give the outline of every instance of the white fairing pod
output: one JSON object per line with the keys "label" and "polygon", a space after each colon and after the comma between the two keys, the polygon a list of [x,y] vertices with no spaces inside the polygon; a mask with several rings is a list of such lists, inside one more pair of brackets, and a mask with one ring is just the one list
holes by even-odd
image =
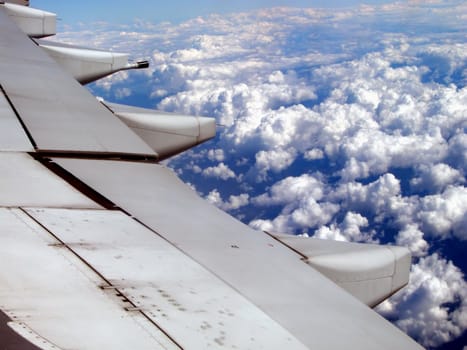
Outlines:
{"label": "white fairing pod", "polygon": [[188,116],[169,113],[147,109],[133,107],[105,102],[104,104],[118,117],[148,144],[159,155],[159,159],[162,160],[195,146],[214,137],[216,132],[216,128],[215,119],[211,118],[194,116]]}
{"label": "white fairing pod", "polygon": [[82,84],[86,84],[97,80],[106,76],[122,70],[136,69],[141,68],[145,68],[149,65],[146,61],[134,63],[129,63],[128,59],[129,55],[122,53],[116,53],[93,49],[79,47],[47,41],[39,41],[38,39],[37,44],[42,48],[62,66],[66,70],[72,74],[74,78]]}
{"label": "white fairing pod", "polygon": [[334,241],[288,235],[272,235],[277,239],[306,257],[306,262],[354,296],[367,305],[373,307],[383,301],[403,287],[408,283],[411,263],[411,255],[407,248],[395,246],[385,246]]}
{"label": "white fairing pod", "polygon": [[5,3],[4,6],[9,17],[13,19],[21,30],[25,32],[29,36],[35,38],[47,37],[56,34],[56,14],[12,3]]}

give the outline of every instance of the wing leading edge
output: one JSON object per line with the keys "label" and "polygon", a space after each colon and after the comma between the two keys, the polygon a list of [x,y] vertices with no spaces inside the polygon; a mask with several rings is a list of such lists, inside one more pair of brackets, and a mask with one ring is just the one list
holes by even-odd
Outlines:
{"label": "wing leading edge", "polygon": [[0,335],[9,334],[6,346],[24,350],[12,330],[32,348],[49,349],[128,349],[180,348],[299,349],[305,348],[420,349],[417,344],[369,308],[305,262],[302,256],[265,233],[254,231],[201,199],[169,170],[156,163],[158,155],[146,142],[91,96],[67,73],[19,30],[0,4],[0,124],[9,127],[0,129],[0,168],[2,172],[0,203],[0,260],[6,262],[0,270]]}

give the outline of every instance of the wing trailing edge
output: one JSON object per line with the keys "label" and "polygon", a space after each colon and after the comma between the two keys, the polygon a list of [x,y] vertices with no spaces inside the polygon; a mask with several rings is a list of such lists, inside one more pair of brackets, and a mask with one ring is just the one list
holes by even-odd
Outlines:
{"label": "wing trailing edge", "polygon": [[312,266],[308,266],[297,252],[290,249],[262,232],[255,231],[203,200],[191,189],[180,181],[174,173],[160,165],[148,163],[133,163],[103,160],[52,158],[58,165],[103,195],[117,206],[154,231],[221,279],[256,305],[309,348],[316,349],[335,349],[344,348],[367,349],[421,349],[416,343],[350,294],[342,289]]}

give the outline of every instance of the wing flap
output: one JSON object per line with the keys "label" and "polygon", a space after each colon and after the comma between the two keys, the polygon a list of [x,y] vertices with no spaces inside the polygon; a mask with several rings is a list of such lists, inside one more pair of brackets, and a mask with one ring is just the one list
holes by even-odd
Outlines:
{"label": "wing flap", "polygon": [[300,256],[264,233],[255,231],[210,205],[184,184],[169,170],[156,164],[131,163],[114,161],[54,158],[54,161],[149,227],[239,292],[310,348],[420,349],[417,344],[361,302],[300,260]]}
{"label": "wing flap", "polygon": [[0,208],[0,258],[2,262],[0,273],[0,291],[1,309],[17,324],[24,324],[30,331],[20,334],[35,345],[38,335],[44,339],[48,348],[53,345],[57,349],[75,349],[79,343],[79,349],[88,350],[113,349],[175,349],[179,348],[168,337],[142,314],[125,311],[125,302],[113,291],[109,292],[98,287],[106,282],[73,254],[54,237],[24,212],[20,209],[10,209]]}
{"label": "wing flap", "polygon": [[128,308],[136,312],[141,312],[184,348],[203,349],[211,347],[219,347],[243,349],[275,348],[290,349],[306,349],[292,335],[238,293],[162,238],[120,211],[48,209],[36,209],[26,210],[32,217],[56,236],[69,249],[75,253],[110,284],[107,288],[119,293],[132,303]]}

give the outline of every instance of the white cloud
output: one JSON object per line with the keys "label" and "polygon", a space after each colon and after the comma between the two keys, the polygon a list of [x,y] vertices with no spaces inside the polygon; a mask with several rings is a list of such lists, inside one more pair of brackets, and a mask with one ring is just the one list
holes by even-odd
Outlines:
{"label": "white cloud", "polygon": [[223,180],[227,180],[231,178],[235,178],[236,176],[234,172],[226,165],[222,162],[215,166],[209,167],[203,170],[202,173],[204,176],[209,177],[219,178]]}
{"label": "white cloud", "polygon": [[268,171],[279,172],[289,167],[295,159],[295,153],[294,149],[290,149],[286,150],[282,149],[275,149],[267,151],[259,151],[255,156],[256,159],[255,166],[259,173],[258,179],[264,180],[265,176]]}
{"label": "white cloud", "polygon": [[445,189],[448,185],[460,183],[464,183],[465,180],[460,171],[451,167],[448,165],[440,162],[439,164],[423,165],[417,168],[419,175],[410,181],[412,187],[419,191],[428,191],[437,193]]}
{"label": "white cloud", "polygon": [[337,225],[333,224],[332,224],[328,226],[322,226],[314,232],[314,237],[321,239],[326,239],[340,241],[347,241],[347,239],[342,233],[340,229]]}
{"label": "white cloud", "polygon": [[328,239],[340,241],[360,242],[377,243],[377,241],[373,239],[374,232],[362,232],[360,228],[364,228],[369,225],[368,220],[360,214],[351,212],[347,212],[344,219],[340,225],[333,224],[326,226],[322,226],[314,232],[314,237],[322,239]]}
{"label": "white cloud", "polygon": [[424,238],[424,234],[423,233],[416,224],[408,224],[400,230],[396,237],[396,244],[402,246],[407,247],[411,251],[412,255],[418,257],[426,255],[429,246],[427,242]]}
{"label": "white cloud", "polygon": [[467,171],[467,151],[466,153],[467,145],[467,133],[461,130],[457,129],[454,136],[449,140],[449,161],[457,166],[459,170],[464,172],[464,175]]}
{"label": "white cloud", "polygon": [[216,189],[214,189],[205,197],[207,201],[219,207],[221,207],[223,203],[221,196],[218,190]]}
{"label": "white cloud", "polygon": [[360,229],[368,226],[368,220],[360,214],[351,212],[347,212],[347,213],[341,225],[342,231],[344,236],[350,241],[369,241],[368,235],[362,233]]}
{"label": "white cloud", "polygon": [[324,183],[316,177],[306,174],[296,177],[288,177],[274,184],[268,192],[253,199],[254,204],[263,206],[293,203],[297,202],[304,198],[310,197],[316,200],[322,199],[324,195]]}
{"label": "white cloud", "polygon": [[234,195],[229,196],[228,207],[227,205],[227,210],[236,209],[237,209],[246,205],[249,203],[249,195],[247,194],[239,194],[241,195],[233,196]]}
{"label": "white cloud", "polygon": [[[421,258],[418,264],[413,265],[409,285],[396,295],[379,306],[378,310],[386,315],[397,317],[396,324],[405,331],[420,341],[426,347],[435,347],[454,339],[467,329],[467,284],[463,278],[462,272],[450,262],[434,254],[425,258]],[[448,304],[459,305],[451,308]]]}
{"label": "white cloud", "polygon": [[322,159],[324,158],[324,154],[322,150],[314,148],[304,153],[304,158],[308,160],[313,160]]}
{"label": "white cloud", "polygon": [[120,88],[122,89],[117,89],[115,92],[115,97],[116,95],[117,99],[120,99],[131,96],[132,94],[132,93],[131,89],[127,88]]}
{"label": "white cloud", "polygon": [[421,207],[418,215],[421,221],[422,229],[426,232],[432,235],[445,237],[451,234],[463,240],[467,240],[467,188],[462,186],[449,186],[443,193],[424,197],[421,201]]}
{"label": "white cloud", "polygon": [[378,215],[390,213],[397,209],[398,205],[402,205],[400,193],[401,195],[400,181],[392,174],[388,173],[379,177],[377,180],[366,185],[356,182],[350,182],[340,185],[332,195],[336,201],[342,201],[346,206],[362,212],[370,212],[376,215]]}
{"label": "white cloud", "polygon": [[208,152],[208,158],[212,161],[216,161],[221,162],[225,160],[225,156],[224,151],[223,149],[210,149]]}
{"label": "white cloud", "polygon": [[339,206],[333,203],[320,200],[324,197],[325,185],[318,179],[310,175],[303,175],[299,177],[289,177],[273,185],[268,192],[252,199],[253,203],[259,206],[281,205],[283,208],[278,216],[272,220],[254,220],[249,224],[253,227],[264,230],[283,233],[292,233],[298,229],[302,231],[312,228],[317,228],[328,223],[339,210]]}
{"label": "white cloud", "polygon": [[205,198],[211,203],[215,205],[219,208],[227,211],[234,210],[238,209],[249,204],[249,195],[245,193],[238,195],[230,195],[228,201],[223,201],[219,192],[217,189],[213,189]]}

